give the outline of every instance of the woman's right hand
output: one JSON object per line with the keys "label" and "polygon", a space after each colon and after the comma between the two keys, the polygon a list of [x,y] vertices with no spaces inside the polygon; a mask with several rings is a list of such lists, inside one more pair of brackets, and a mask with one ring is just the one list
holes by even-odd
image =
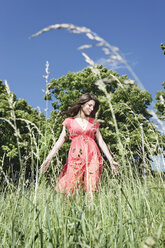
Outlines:
{"label": "woman's right hand", "polygon": [[40,170],[42,174],[46,172],[48,170],[50,163],[50,159],[46,159],[42,164]]}

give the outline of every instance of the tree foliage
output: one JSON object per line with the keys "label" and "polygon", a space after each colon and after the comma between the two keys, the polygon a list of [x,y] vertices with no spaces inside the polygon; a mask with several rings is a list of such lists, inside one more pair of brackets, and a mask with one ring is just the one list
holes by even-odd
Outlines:
{"label": "tree foliage", "polygon": [[[162,84],[162,85],[164,89],[164,90],[159,91],[156,93],[156,97],[155,98],[157,102],[156,103],[155,107],[157,111],[157,114],[160,119],[161,120],[165,120],[165,80]],[[165,46],[162,42],[161,45],[161,47],[164,52],[165,55]]]}
{"label": "tree foliage", "polygon": [[[4,173],[8,172],[9,177],[13,179],[13,180],[17,180],[17,176],[19,176],[20,172],[28,175],[32,173],[32,169],[34,169],[34,162],[37,157],[37,142],[39,135],[39,128],[42,124],[44,120],[44,115],[39,113],[34,109],[30,106],[27,103],[24,99],[17,99],[16,95],[11,92],[8,85],[4,85],[2,81],[0,81],[0,133],[1,137],[0,142],[0,160],[2,165],[1,169],[2,169]],[[1,173],[1,182],[3,177],[3,173]]]}
{"label": "tree foliage", "polygon": [[156,99],[157,101],[155,106],[157,111],[157,115],[159,116],[160,120],[164,120],[165,121],[165,82],[163,82],[162,85],[164,89],[164,90],[158,91],[156,94]]}
{"label": "tree foliage", "polygon": [[161,43],[161,47],[164,53],[165,56],[165,44]]}

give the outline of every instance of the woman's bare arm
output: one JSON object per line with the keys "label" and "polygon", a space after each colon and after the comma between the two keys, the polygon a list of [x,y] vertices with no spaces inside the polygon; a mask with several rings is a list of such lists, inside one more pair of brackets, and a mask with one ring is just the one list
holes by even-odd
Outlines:
{"label": "woman's bare arm", "polygon": [[97,129],[96,134],[96,138],[99,146],[107,158],[110,164],[113,171],[117,171],[118,173],[118,163],[114,161],[114,160],[105,142],[104,141],[102,136],[99,130],[100,129]]}
{"label": "woman's bare arm", "polygon": [[66,129],[64,125],[63,128],[58,140],[57,141],[50,152],[49,153],[47,157],[43,163],[42,162],[41,169],[41,173],[42,173],[46,172],[49,166],[51,160],[60,149],[64,143],[65,141],[66,133]]}

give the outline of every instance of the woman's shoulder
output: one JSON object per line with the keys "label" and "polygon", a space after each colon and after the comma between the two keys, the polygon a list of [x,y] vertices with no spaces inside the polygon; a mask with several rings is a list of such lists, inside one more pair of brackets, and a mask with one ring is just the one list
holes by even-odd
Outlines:
{"label": "woman's shoulder", "polygon": [[68,117],[64,120],[70,120],[74,119],[74,117]]}
{"label": "woman's shoulder", "polygon": [[92,117],[90,117],[89,120],[89,122],[94,123],[96,119]]}
{"label": "woman's shoulder", "polygon": [[62,123],[62,125],[68,125],[69,124],[72,119],[73,121],[73,117],[67,117]]}
{"label": "woman's shoulder", "polygon": [[97,129],[100,125],[99,121],[97,119],[90,117],[90,122],[95,126],[96,126]]}

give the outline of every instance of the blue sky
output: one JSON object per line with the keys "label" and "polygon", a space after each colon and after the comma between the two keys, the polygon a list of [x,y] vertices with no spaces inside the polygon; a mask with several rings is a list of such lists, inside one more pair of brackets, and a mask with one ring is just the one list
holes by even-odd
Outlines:
{"label": "blue sky", "polygon": [[[57,78],[67,74],[67,72],[75,72],[80,71],[87,66],[80,52],[77,48],[82,45],[93,43],[83,35],[72,34],[65,30],[56,30],[50,31],[32,39],[28,39],[31,35],[48,26],[59,23],[71,23],[78,26],[86,26],[103,38],[112,45],[118,47],[122,55],[127,61],[141,81],[145,89],[149,91],[154,98],[157,91],[162,90],[161,82],[165,81],[165,57],[160,47],[161,42],[165,43],[165,31],[164,18],[165,0],[140,0],[136,1],[130,0],[104,0],[100,1],[96,0],[62,0],[58,1],[54,0],[4,0],[0,2],[0,80],[7,80],[12,91],[16,94],[18,98],[25,98],[29,104],[35,108],[39,106],[43,112],[46,104],[43,99],[44,94],[41,90],[45,88],[45,81],[42,75],[45,75],[45,64],[48,59],[50,66],[50,78]],[[104,61],[104,54],[98,49],[89,50],[85,51],[95,61]],[[125,67],[116,69],[121,75],[126,74],[133,79]]]}

